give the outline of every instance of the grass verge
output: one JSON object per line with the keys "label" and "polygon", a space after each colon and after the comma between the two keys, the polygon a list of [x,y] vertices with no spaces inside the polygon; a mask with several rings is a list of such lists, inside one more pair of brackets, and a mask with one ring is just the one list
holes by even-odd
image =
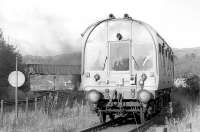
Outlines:
{"label": "grass verge", "polygon": [[90,112],[89,107],[86,105],[82,105],[79,104],[75,105],[71,108],[67,107],[60,109],[55,109],[53,110],[49,113],[45,112],[45,110],[41,108],[36,111],[31,111],[25,112],[23,109],[19,110],[18,115],[17,124],[16,122],[15,113],[14,111],[10,112],[5,112],[1,124],[0,131],[3,132],[73,132],[78,130],[79,129],[83,128],[88,127],[96,123],[98,120],[96,115]]}

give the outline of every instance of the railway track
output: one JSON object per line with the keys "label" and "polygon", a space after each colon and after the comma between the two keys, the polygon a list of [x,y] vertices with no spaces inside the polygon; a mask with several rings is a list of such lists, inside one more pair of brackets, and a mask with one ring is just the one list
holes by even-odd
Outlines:
{"label": "railway track", "polygon": [[[136,124],[138,123],[133,124],[133,128],[132,128],[129,130],[127,131],[132,132],[144,132],[154,125],[156,120],[160,118],[166,114],[166,111],[167,107],[165,108],[163,108],[163,110],[152,118],[152,119],[146,121],[142,124]],[[94,132],[101,131],[113,126],[114,125],[125,119],[127,117],[119,117],[115,119],[116,120],[106,122],[106,123],[98,125],[88,128],[85,129],[80,131],[81,132]],[[116,128],[118,127],[114,128],[114,129],[118,129]],[[124,126],[119,126],[122,127]]]}
{"label": "railway track", "polygon": [[159,114],[157,115],[151,119],[147,121],[146,120],[143,124],[139,125],[136,125],[136,127],[128,132],[144,132],[150,128],[152,126],[153,126],[156,119],[159,118],[160,114]]}
{"label": "railway track", "polygon": [[81,132],[95,132],[100,131],[109,127],[110,127],[124,119],[126,117],[119,117],[113,120],[111,120],[105,123],[101,124],[88,128],[85,129],[80,131]]}
{"label": "railway track", "polygon": [[[94,132],[101,131],[110,127],[114,125],[124,119],[125,118],[120,118],[120,117],[116,119],[117,120],[107,122],[103,124],[98,125],[79,131],[81,132]],[[133,129],[128,132],[144,132],[154,124],[154,123],[153,119],[154,121],[156,117],[154,118],[150,119],[152,120],[147,121],[144,123],[140,125],[139,124],[137,125],[133,125],[135,126],[134,129]]]}

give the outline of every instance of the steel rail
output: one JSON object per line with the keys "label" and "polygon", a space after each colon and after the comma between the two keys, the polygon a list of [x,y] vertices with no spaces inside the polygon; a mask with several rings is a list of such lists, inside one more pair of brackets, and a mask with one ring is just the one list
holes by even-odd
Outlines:
{"label": "steel rail", "polygon": [[111,126],[124,119],[124,117],[119,117],[113,120],[111,120],[105,123],[91,127],[80,131],[81,132],[96,132],[107,128]]}
{"label": "steel rail", "polygon": [[[148,120],[143,123],[139,125],[136,125],[136,127],[128,132],[144,132],[150,128],[150,127],[154,125],[156,120],[159,118],[161,117],[159,116],[163,116],[164,109],[165,110],[167,109],[164,107],[161,112],[155,115],[152,119]],[[100,131],[109,127],[115,124],[120,121],[121,121],[125,118],[127,117],[119,117],[115,119],[116,120],[106,122],[106,123],[94,126],[80,131],[81,132],[95,132]]]}
{"label": "steel rail", "polygon": [[163,109],[151,119],[144,122],[143,124],[136,126],[137,127],[133,129],[128,132],[144,132],[150,128],[150,127],[154,125],[156,120],[165,114],[162,113],[166,112],[167,107],[163,107]]}
{"label": "steel rail", "polygon": [[144,122],[143,124],[136,126],[137,127],[129,131],[130,132],[144,132],[148,129],[153,125],[154,125],[154,121],[158,118],[158,115],[155,116],[155,117],[150,120]]}

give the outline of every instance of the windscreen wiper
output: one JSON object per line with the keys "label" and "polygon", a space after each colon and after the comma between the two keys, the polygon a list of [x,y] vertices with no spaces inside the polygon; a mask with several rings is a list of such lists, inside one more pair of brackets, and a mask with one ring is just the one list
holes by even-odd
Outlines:
{"label": "windscreen wiper", "polygon": [[105,67],[108,57],[106,56],[103,67],[103,71],[105,68]]}
{"label": "windscreen wiper", "polygon": [[134,57],[133,55],[132,58],[133,59],[135,64],[136,64],[137,68],[139,68],[139,66]]}

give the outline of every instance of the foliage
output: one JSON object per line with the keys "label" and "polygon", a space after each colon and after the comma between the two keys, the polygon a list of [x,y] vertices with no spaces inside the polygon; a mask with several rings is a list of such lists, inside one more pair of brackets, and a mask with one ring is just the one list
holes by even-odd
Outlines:
{"label": "foliage", "polygon": [[[184,117],[182,118],[171,118],[168,122],[168,130],[171,132],[187,132],[185,131],[199,132],[200,128],[199,124],[200,120],[200,108],[198,104],[197,104],[193,106],[192,106],[190,102],[186,101],[187,102],[183,102],[184,103],[184,107],[182,107],[185,111]],[[183,97],[183,100],[185,101],[185,97]],[[189,124],[192,127],[188,127]],[[180,113],[179,110],[178,112]]]}
{"label": "foliage", "polygon": [[199,126],[200,116],[200,111],[199,107],[200,101],[200,97],[198,96],[198,92],[194,92],[199,89],[199,78],[197,75],[193,74],[188,74],[184,76],[185,78],[185,80],[188,86],[185,88],[177,88],[172,90],[172,96],[171,94],[173,105],[173,112],[171,118],[170,117],[167,124],[168,126],[168,131],[173,132],[183,132],[188,131],[187,125],[190,124],[192,124],[192,132],[198,132],[200,128]]}
{"label": "foliage", "polygon": [[193,94],[192,95],[198,94],[199,92],[199,86],[200,88],[199,83],[200,79],[199,76],[198,76],[195,74],[188,74],[185,81],[186,81],[186,83],[190,88],[191,89],[192,89]]}
{"label": "foliage", "polygon": [[[22,64],[21,66],[22,59],[21,55],[16,51],[16,47],[14,47],[14,46],[7,43],[4,38],[3,35],[2,31],[0,29],[0,93],[5,94],[6,91],[8,86],[9,86],[8,80],[8,76],[10,72],[14,71],[15,69],[16,56],[18,56],[19,71],[21,68],[22,70]],[[1,94],[0,96],[1,98]]]}

